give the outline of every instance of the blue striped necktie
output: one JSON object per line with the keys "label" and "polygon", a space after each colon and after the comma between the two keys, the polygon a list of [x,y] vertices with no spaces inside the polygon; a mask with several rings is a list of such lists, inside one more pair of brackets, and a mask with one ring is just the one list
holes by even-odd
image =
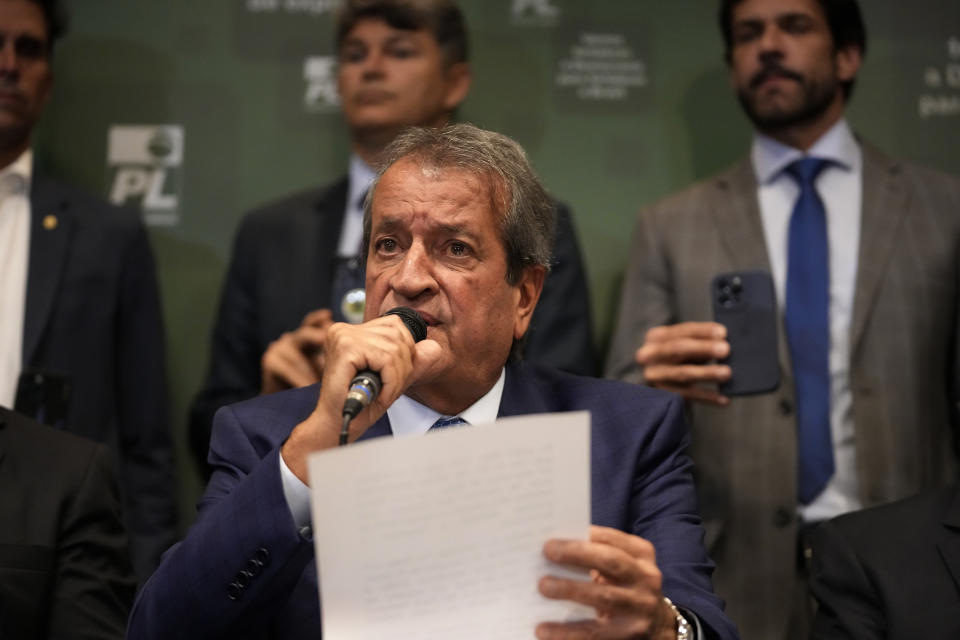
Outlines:
{"label": "blue striped necktie", "polygon": [[800,191],[790,220],[789,233],[786,293],[785,324],[795,383],[797,414],[798,463],[798,498],[801,504],[810,504],[826,486],[835,471],[830,427],[829,322],[829,256],[825,207],[813,184],[818,175],[830,162],[823,159],[807,157],[790,164],[785,170],[797,183]]}
{"label": "blue striped necktie", "polygon": [[462,424],[468,424],[462,417],[458,416],[448,418],[444,417],[439,418],[430,428],[428,431],[435,431]]}

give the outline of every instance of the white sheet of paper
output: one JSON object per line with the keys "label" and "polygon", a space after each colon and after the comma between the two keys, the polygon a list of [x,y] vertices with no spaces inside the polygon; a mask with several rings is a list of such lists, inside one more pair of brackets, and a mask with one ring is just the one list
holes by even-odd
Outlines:
{"label": "white sheet of paper", "polygon": [[320,584],[324,639],[371,640],[415,638],[419,640],[532,639],[537,622],[592,618],[592,608],[544,598],[536,591],[539,578],[548,574],[588,579],[586,575],[551,564],[542,555],[542,544],[551,537],[587,539],[590,514],[590,433],[588,412],[509,417],[491,425],[454,427],[412,438],[379,438],[311,455],[308,461],[313,527]]}

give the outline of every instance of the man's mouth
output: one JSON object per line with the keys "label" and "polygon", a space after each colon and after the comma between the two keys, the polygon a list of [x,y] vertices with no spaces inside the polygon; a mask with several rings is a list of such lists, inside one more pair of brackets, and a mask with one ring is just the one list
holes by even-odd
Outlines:
{"label": "man's mouth", "polygon": [[21,105],[25,102],[25,98],[19,91],[8,89],[0,89],[0,103]]}
{"label": "man's mouth", "polygon": [[750,86],[753,90],[771,80],[784,79],[792,80],[798,82],[802,82],[802,76],[795,72],[779,67],[770,67],[764,69],[758,73],[751,79]]}
{"label": "man's mouth", "polygon": [[418,312],[423,319],[426,324],[428,328],[436,326],[440,324],[438,320],[430,314],[418,310]]}
{"label": "man's mouth", "polygon": [[381,103],[392,98],[393,94],[388,91],[380,89],[367,89],[361,91],[356,94],[355,100],[358,104],[365,105],[373,105]]}

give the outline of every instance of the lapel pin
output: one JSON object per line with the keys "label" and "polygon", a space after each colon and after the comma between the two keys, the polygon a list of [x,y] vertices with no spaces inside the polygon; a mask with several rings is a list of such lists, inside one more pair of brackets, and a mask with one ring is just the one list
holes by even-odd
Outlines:
{"label": "lapel pin", "polygon": [[56,216],[52,214],[48,214],[43,219],[43,228],[49,231],[55,229],[58,225],[58,220]]}

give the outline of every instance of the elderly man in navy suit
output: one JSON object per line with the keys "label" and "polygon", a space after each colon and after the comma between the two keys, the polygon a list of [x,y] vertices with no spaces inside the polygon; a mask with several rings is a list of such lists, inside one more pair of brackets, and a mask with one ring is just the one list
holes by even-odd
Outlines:
{"label": "elderly man in navy suit", "polygon": [[[309,453],[337,446],[347,388],[358,370],[379,370],[383,385],[379,396],[351,423],[348,440],[425,432],[438,421],[456,418],[481,425],[499,416],[590,409],[592,416],[592,520],[590,540],[547,540],[542,551],[553,562],[593,570],[595,579],[583,582],[544,575],[538,586],[544,597],[577,601],[596,608],[596,618],[576,623],[545,621],[529,632],[541,638],[645,638],[738,637],[710,586],[711,563],[702,548],[680,399],[665,392],[526,366],[510,357],[529,326],[549,265],[555,209],[518,145],[506,137],[464,124],[442,129],[413,129],[399,136],[388,149],[364,217],[367,308],[363,324],[333,324],[329,330],[321,385],[267,395],[219,411],[210,448],[215,471],[201,503],[198,520],[183,542],[170,552],[144,589],[132,615],[130,633],[136,638],[219,637],[236,633],[288,638],[319,638],[321,623],[311,539],[306,463]],[[384,312],[399,306],[415,308],[427,323],[427,338],[416,343],[399,318]]]}
{"label": "elderly man in navy suit", "polygon": [[[383,149],[406,126],[443,126],[450,122],[472,85],[466,19],[454,0],[349,0],[342,3],[336,19],[337,79],[343,118],[350,132],[352,153],[347,174],[328,185],[297,193],[260,207],[246,215],[238,228],[212,339],[210,365],[206,380],[191,409],[190,426],[191,449],[203,473],[208,473],[207,457],[214,412],[221,406],[266,393],[313,384],[322,378],[326,329],[336,320],[358,321],[363,309],[363,269],[359,254],[362,241],[363,201]],[[586,376],[595,373],[589,294],[570,209],[558,201],[553,264],[526,340],[526,353],[532,361]]]}

